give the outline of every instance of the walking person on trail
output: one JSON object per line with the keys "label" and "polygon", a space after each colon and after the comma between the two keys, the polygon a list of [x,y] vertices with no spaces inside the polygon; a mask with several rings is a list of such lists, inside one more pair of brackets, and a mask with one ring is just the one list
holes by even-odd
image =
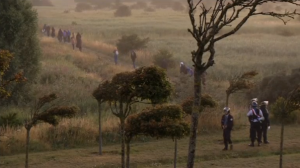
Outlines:
{"label": "walking person on trail", "polygon": [[137,55],[136,57],[136,53],[133,49],[131,52],[131,58],[133,65],[134,70],[136,67],[135,60],[136,62]]}
{"label": "walking person on trail", "polygon": [[60,29],[59,28],[58,34],[57,38],[58,37],[59,42],[62,42],[63,34],[62,30]]}
{"label": "walking person on trail", "polygon": [[230,145],[230,148],[229,149],[232,150],[233,148],[232,142],[231,139],[231,132],[233,125],[233,117],[230,113],[230,108],[228,107],[224,107],[223,112],[224,110],[224,115],[223,115],[221,120],[221,124],[223,131],[223,138],[225,147],[224,147],[223,151],[224,151],[228,150],[228,145]]}
{"label": "walking person on trail", "polygon": [[114,61],[116,66],[118,63],[118,59],[119,53],[117,49],[117,47],[113,52],[114,56]]}
{"label": "walking person on trail", "polygon": [[52,27],[51,32],[51,37],[53,37],[54,39],[55,35],[55,29],[56,28]]}
{"label": "walking person on trail", "polygon": [[81,34],[78,32],[76,36],[76,47],[79,48],[80,51],[82,51],[82,43]]}
{"label": "walking person on trail", "polygon": [[250,130],[251,144],[250,142],[249,146],[254,147],[254,143],[257,138],[258,146],[262,145],[261,144],[261,131],[262,133],[261,125],[262,127],[261,123],[264,119],[264,117],[262,112],[257,106],[257,102],[252,102],[252,108],[247,114],[250,124]]}
{"label": "walking person on trail", "polygon": [[180,73],[187,74],[188,73],[188,69],[187,68],[182,61],[181,63],[180,61]]}
{"label": "walking person on trail", "polygon": [[73,50],[75,49],[75,45],[76,41],[75,40],[75,36],[74,32],[73,32],[70,39],[71,41],[72,46]]}
{"label": "walking person on trail", "polygon": [[267,132],[270,128],[269,113],[267,109],[268,101],[263,101],[262,103],[261,101],[260,110],[262,111],[264,118],[264,120],[262,122],[262,135],[264,144],[269,144],[269,142],[267,138]]}

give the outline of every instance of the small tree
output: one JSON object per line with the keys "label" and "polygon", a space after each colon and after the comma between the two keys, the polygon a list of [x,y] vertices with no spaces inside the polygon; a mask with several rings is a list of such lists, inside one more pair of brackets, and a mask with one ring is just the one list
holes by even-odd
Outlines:
{"label": "small tree", "polygon": [[171,90],[172,90],[170,82],[167,80],[165,72],[160,68],[152,66],[153,67],[143,67],[139,68],[132,72],[126,72],[120,73],[115,75],[111,81],[105,81],[103,85],[100,84],[94,92],[95,97],[98,101],[102,100],[108,103],[113,114],[120,119],[120,123],[121,145],[121,162],[122,168],[125,168],[125,122],[126,118],[130,115],[132,105],[136,103],[148,101],[148,103],[154,104],[166,102],[168,97],[171,95]]}
{"label": "small tree", "polygon": [[[208,107],[208,108],[212,108],[217,106],[217,102],[209,95],[206,94],[201,96],[201,107],[199,113],[201,113],[204,109]],[[186,115],[191,115],[193,110],[192,107],[193,109],[193,102],[194,98],[192,97],[190,97],[188,98],[182,102],[181,107],[182,105],[182,108]]]}
{"label": "small tree", "polygon": [[229,99],[230,95],[239,91],[248,90],[254,87],[254,82],[253,82],[250,80],[258,74],[258,72],[254,71],[249,71],[247,72],[246,72],[241,75],[237,75],[235,76],[231,79],[229,79],[229,84],[230,84],[227,90],[226,91],[226,107],[228,107],[229,103]]}
{"label": "small tree", "polygon": [[45,106],[48,104],[52,102],[57,98],[56,94],[50,94],[39,98],[38,102],[36,103],[32,109],[29,117],[25,124],[26,132],[27,130],[26,137],[26,153],[25,164],[25,168],[28,168],[28,158],[29,150],[30,132],[31,128],[39,123],[43,122],[48,123],[55,126],[57,125],[59,121],[57,117],[66,118],[70,118],[74,116],[78,110],[78,108],[73,106]]}
{"label": "small tree", "polygon": [[174,68],[175,66],[175,60],[172,53],[169,50],[165,49],[160,49],[158,52],[153,55],[153,61],[154,65],[158,66],[167,70],[169,68]]}
{"label": "small tree", "polygon": [[126,168],[130,168],[130,142],[133,137],[139,135],[152,136],[150,137],[160,138],[171,137],[175,141],[174,162],[174,167],[176,167],[177,157],[177,140],[189,134],[189,125],[183,119],[183,112],[180,106],[174,105],[162,105],[164,106],[159,106],[152,108],[145,109],[140,113],[133,115],[129,117],[126,123],[126,141],[127,147],[126,156],[127,156],[126,163]]}
{"label": "small tree", "polygon": [[297,88],[292,91],[286,99],[280,96],[272,107],[272,112],[278,115],[277,116],[277,117],[281,123],[281,127],[280,144],[280,156],[279,167],[282,168],[283,156],[283,151],[284,131],[284,126],[292,121],[291,118],[293,112],[300,109],[300,86],[297,87]]}
{"label": "small tree", "polygon": [[[195,0],[187,0],[189,12],[188,13],[192,28],[187,30],[195,40],[197,45],[195,50],[191,52],[192,60],[194,64],[194,96],[193,111],[191,117],[191,131],[188,152],[187,168],[193,168],[196,149],[197,130],[199,111],[201,104],[201,75],[209,68],[215,64],[215,44],[220,41],[238,32],[243,25],[252,17],[258,15],[271,16],[281,20],[285,24],[287,23],[286,18],[294,18],[295,15],[299,15],[299,13],[295,11],[290,12],[285,10],[285,13],[257,11],[258,7],[269,2],[276,3],[285,3],[290,4],[293,6],[300,6],[297,0],[233,0],[229,1],[223,0],[215,0],[213,7],[206,7],[202,0],[199,0],[195,2]],[[199,14],[197,21],[194,15],[195,15],[197,8],[199,8]],[[229,30],[222,31],[224,28],[230,26]],[[207,54],[208,56],[207,62],[203,61]]]}
{"label": "small tree", "polygon": [[125,54],[129,53],[132,50],[136,50],[143,49],[147,47],[147,43],[149,42],[149,38],[143,38],[145,39],[140,38],[137,34],[132,34],[130,35],[124,35],[118,40],[117,44],[116,44],[119,51]]}

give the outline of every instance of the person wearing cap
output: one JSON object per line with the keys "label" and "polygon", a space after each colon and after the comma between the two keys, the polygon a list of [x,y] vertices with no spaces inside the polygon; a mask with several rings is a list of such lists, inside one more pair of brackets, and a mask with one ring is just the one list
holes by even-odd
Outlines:
{"label": "person wearing cap", "polygon": [[188,72],[187,68],[182,61],[181,63],[180,61],[180,73],[187,74]]}
{"label": "person wearing cap", "polygon": [[262,111],[264,118],[264,120],[262,122],[262,135],[264,144],[269,144],[269,141],[267,139],[267,130],[270,129],[269,113],[267,109],[268,101],[263,101],[262,103],[261,101],[260,110]]}
{"label": "person wearing cap", "polygon": [[224,107],[223,112],[224,110],[224,115],[223,115],[221,120],[221,124],[223,131],[223,137],[225,148],[224,147],[223,151],[228,150],[228,145],[230,145],[230,149],[231,151],[233,147],[231,139],[231,132],[233,125],[233,117],[230,113],[230,108],[228,107]]}
{"label": "person wearing cap", "polygon": [[256,138],[257,136],[258,146],[262,145],[261,144],[261,123],[264,119],[263,113],[262,112],[258,107],[257,102],[252,102],[252,108],[247,114],[250,124],[250,133],[251,143],[248,145],[253,147]]}

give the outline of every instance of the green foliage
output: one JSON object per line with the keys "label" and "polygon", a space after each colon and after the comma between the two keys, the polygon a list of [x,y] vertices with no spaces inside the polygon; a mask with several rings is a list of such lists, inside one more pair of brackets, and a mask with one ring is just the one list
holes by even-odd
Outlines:
{"label": "green foliage", "polygon": [[171,95],[172,89],[171,84],[167,78],[167,76],[164,70],[158,67],[152,66],[150,67],[143,67],[139,68],[135,71],[135,75],[133,80],[132,82],[134,86],[137,97],[138,97],[142,100],[148,99],[154,104],[166,102],[168,97]]}
{"label": "green foliage", "polygon": [[298,87],[291,92],[290,92],[288,97],[286,99],[282,97],[279,97],[276,101],[271,107],[272,111],[271,111],[273,114],[275,119],[286,124],[294,122],[297,120],[297,110],[299,110],[300,108],[300,86],[298,86]]}
{"label": "green foliage", "polygon": [[[203,111],[206,107],[212,108],[217,106],[217,102],[209,95],[206,94],[201,96],[201,108],[199,113]],[[190,97],[188,98],[182,102],[181,107],[182,105],[183,110],[186,114],[191,115],[192,113],[193,104],[194,102],[194,98],[192,97]]]}
{"label": "green foliage", "polygon": [[9,0],[7,1],[0,1],[0,48],[6,50],[10,51],[14,55],[14,59],[10,63],[10,67],[6,74],[4,75],[3,79],[8,80],[22,69],[23,75],[31,82],[21,83],[15,83],[12,85],[6,86],[6,90],[12,90],[12,95],[7,101],[13,100],[16,102],[22,97],[27,100],[28,96],[28,87],[24,86],[34,81],[39,71],[39,60],[41,52],[40,51],[39,42],[37,36],[37,12],[32,9],[32,5],[27,1],[23,1]]}
{"label": "green foliage", "polygon": [[275,120],[282,122],[284,122],[286,124],[292,123],[296,121],[296,115],[294,111],[289,111],[285,110],[286,105],[287,101],[283,97],[279,97],[274,104],[272,104],[271,108],[271,112],[273,115]]}
{"label": "green foliage", "polygon": [[106,81],[100,84],[96,90],[94,90],[93,95],[97,100],[102,102],[105,101],[116,101],[116,102],[120,101],[124,103],[132,103],[146,100],[150,100],[153,104],[166,102],[171,93],[172,89],[171,85],[166,76],[165,71],[157,67],[152,66],[150,67],[143,67],[139,68],[132,72],[123,72],[115,75],[111,81]]}
{"label": "green foliage", "polygon": [[129,6],[125,5],[122,5],[118,7],[114,14],[115,17],[126,17],[131,16],[131,10]]}
{"label": "green foliage", "polygon": [[142,49],[147,47],[147,43],[149,42],[149,38],[143,38],[145,39],[140,38],[137,34],[133,34],[129,35],[123,35],[118,41],[116,45],[117,45],[118,50],[122,53],[126,54],[130,52],[132,50],[137,50]]}
{"label": "green foliage", "polygon": [[153,55],[153,61],[154,65],[158,66],[165,69],[174,68],[175,66],[175,58],[174,60],[173,55],[169,50],[165,49],[160,49],[157,53]]}
{"label": "green foliage", "polygon": [[163,106],[158,106],[154,108],[149,108],[145,109],[140,113],[133,115],[129,116],[126,123],[126,135],[129,136],[144,135],[159,138],[168,137],[177,138],[181,138],[189,134],[189,125],[183,121],[182,115],[183,117],[183,112],[180,106],[174,105],[161,105]]}
{"label": "green foliage", "polygon": [[18,117],[17,113],[8,113],[8,114],[1,116],[0,117],[0,126],[5,128],[8,127],[17,127],[22,125],[22,122]]}

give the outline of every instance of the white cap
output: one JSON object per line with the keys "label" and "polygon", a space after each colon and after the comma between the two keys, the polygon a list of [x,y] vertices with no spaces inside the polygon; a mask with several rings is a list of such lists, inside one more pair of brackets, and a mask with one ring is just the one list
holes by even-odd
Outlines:
{"label": "white cap", "polygon": [[230,111],[230,108],[229,107],[225,107],[224,106],[223,111],[228,112]]}
{"label": "white cap", "polygon": [[185,63],[181,62],[180,61],[180,65],[183,65]]}
{"label": "white cap", "polygon": [[251,99],[252,103],[253,101],[257,102],[259,100],[256,98]]}

